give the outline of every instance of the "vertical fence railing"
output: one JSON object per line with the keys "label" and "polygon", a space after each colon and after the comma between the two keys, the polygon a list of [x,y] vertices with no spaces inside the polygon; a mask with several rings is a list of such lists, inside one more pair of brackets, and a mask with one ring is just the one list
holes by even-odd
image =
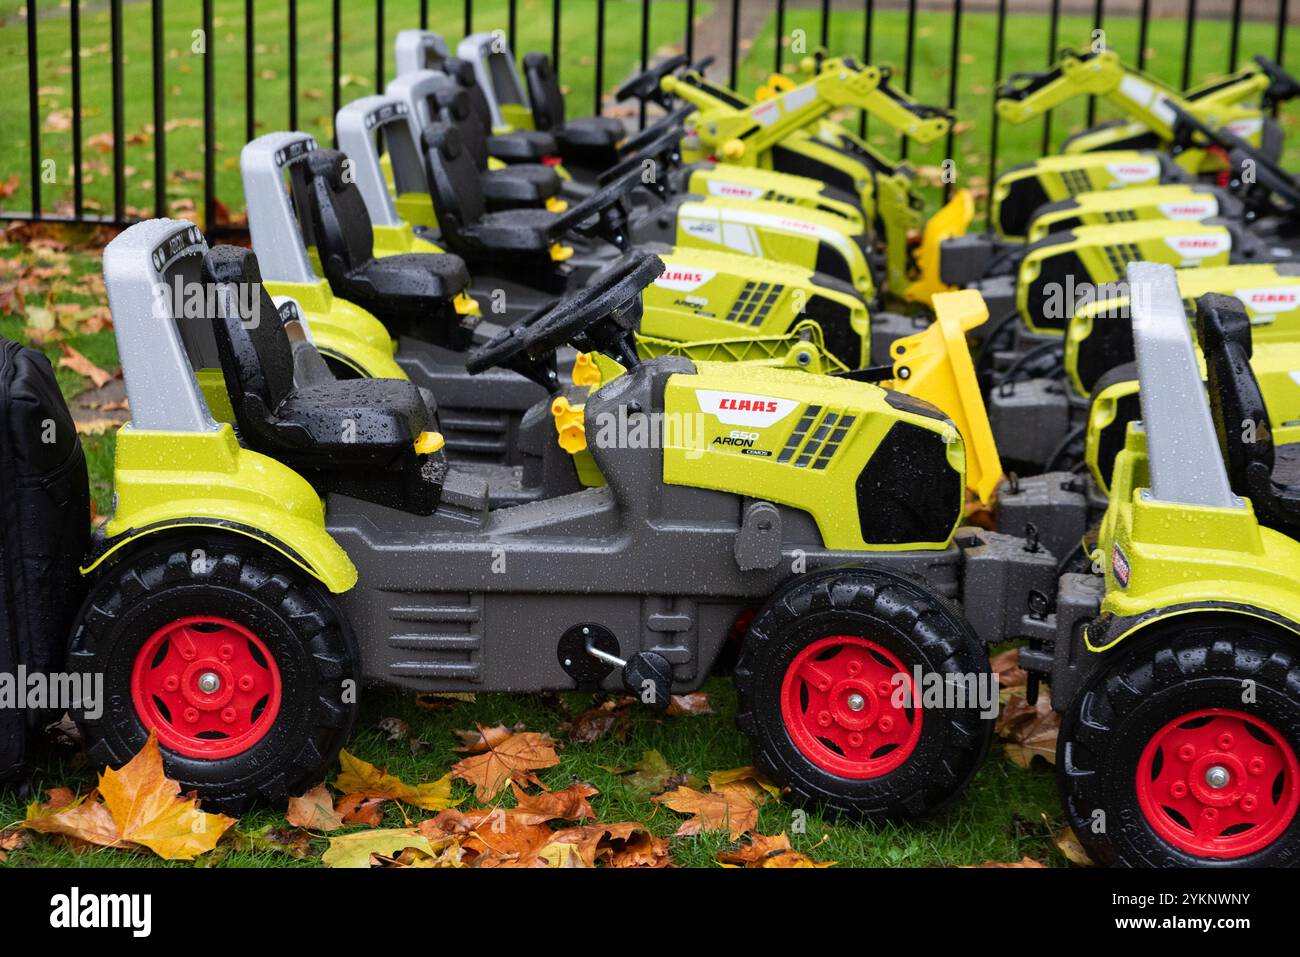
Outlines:
{"label": "vertical fence railing", "polygon": [[[180,0],[101,0],[93,4],[72,0],[57,8],[36,0],[23,0],[24,25],[10,24],[26,54],[28,156],[17,161],[27,169],[29,210],[0,210],[0,219],[56,219],[123,224],[141,215],[134,184],[128,193],[127,89],[123,63],[140,47],[139,36],[148,36],[147,75],[153,89],[143,96],[152,127],[152,187],[144,199],[152,215],[166,215],[169,208],[168,181],[177,174],[169,165],[168,134],[169,59],[174,59],[176,38],[167,35],[189,16],[202,31],[202,212],[209,229],[213,229],[219,206],[217,149],[231,150],[231,144],[218,142],[218,115],[230,121],[227,110],[239,110],[239,100],[218,89],[217,38],[212,31],[217,18],[242,20],[243,54],[231,49],[229,59],[243,79],[243,138],[251,140],[264,125],[265,102],[258,104],[259,56],[276,46],[276,23],[258,24],[258,14],[273,18],[277,4],[243,0],[201,0],[195,17]],[[1152,0],[1121,3],[1063,4],[1063,0],[1033,0],[1032,10],[1023,9],[1030,0],[987,0],[983,2],[920,0],[801,0],[793,5],[784,0],[637,0],[569,0],[594,13],[593,36],[593,59],[575,63],[593,79],[592,111],[601,112],[607,83],[620,82],[613,69],[645,68],[652,62],[656,42],[664,42],[663,16],[678,30],[674,40],[693,63],[704,44],[706,52],[726,59],[726,81],[735,89],[762,64],[772,63],[777,71],[790,71],[801,58],[786,46],[792,27],[818,37],[818,48],[829,48],[832,40],[846,48],[829,53],[849,53],[857,41],[845,41],[846,24],[852,18],[861,19],[861,55],[865,63],[888,44],[891,58],[901,59],[901,87],[916,95],[915,71],[946,62],[946,107],[956,111],[973,75],[985,75],[990,51],[993,78],[1001,81],[1011,50],[1007,37],[1026,12],[1046,17],[1047,64],[1056,60],[1069,16],[1071,25],[1090,12],[1093,29],[1104,30],[1118,18],[1136,17],[1135,65],[1142,70],[1147,64],[1156,16]],[[342,60],[356,52],[358,31],[370,42],[370,26],[344,16],[343,0],[286,0],[277,10],[282,18],[287,91],[287,122],[292,129],[299,126],[301,98],[322,96],[300,77],[300,63],[327,50],[331,116],[343,105],[343,87],[352,82]],[[1182,52],[1181,67],[1164,58],[1165,73],[1177,72],[1184,88],[1198,77],[1197,46],[1210,48],[1200,34],[1226,25],[1226,63],[1215,53],[1213,69],[1234,70],[1246,44],[1246,23],[1272,25],[1272,59],[1284,64],[1292,0],[1271,0],[1274,13],[1261,9],[1269,0],[1226,0],[1213,8],[1218,21],[1204,19],[1208,4],[1185,0],[1180,27]],[[68,69],[71,101],[67,131],[70,137],[71,205],[50,177],[43,147],[56,137],[57,127],[46,128],[42,105],[42,80],[52,82],[48,65],[66,40]],[[382,91],[393,62],[388,50],[391,36],[398,28],[431,26],[429,0],[399,5],[373,0],[373,88],[362,92]],[[83,51],[90,22],[99,30],[107,18],[109,148],[86,138],[86,118],[104,109],[86,110],[86,91],[100,97],[99,81],[90,86],[83,77]],[[479,29],[501,28],[516,54],[522,33],[536,45],[537,23],[521,20],[518,0],[494,4],[492,14],[505,22],[484,22],[484,7],[478,11]],[[576,66],[571,53],[566,64],[563,0],[549,0],[549,31],[542,20],[542,44],[548,45],[557,75]],[[103,168],[98,160],[88,161],[87,142],[111,155],[111,200],[98,191],[99,201],[87,195],[88,171]],[[1000,126],[997,111],[989,106],[987,133],[987,170],[990,183],[998,173],[1002,141],[1010,136]],[[932,17],[946,17],[951,41],[937,53],[917,54],[928,41]],[[460,22],[466,36],[475,28],[474,0],[463,0]],[[1041,151],[1050,153],[1054,142],[1052,113],[1042,118]],[[968,30],[972,21],[992,17],[993,29]],[[945,146],[950,159],[957,147],[956,131],[950,131]],[[639,33],[633,41],[629,13],[638,11]],[[1097,102],[1088,98],[1087,123],[1096,121]],[[328,39],[317,37],[319,22],[328,16]],[[899,141],[899,153],[906,160],[910,145],[905,138]],[[868,119],[861,114],[856,128],[865,137]],[[617,68],[609,52],[612,40],[618,43]],[[755,48],[758,39],[771,36],[771,47]],[[1259,27],[1252,27],[1252,43],[1261,46]],[[132,72],[130,94],[136,94],[137,73]],[[647,123],[645,106],[640,107],[640,123]],[[129,12],[132,18],[127,31],[122,18]],[[944,182],[944,196],[951,194],[951,182]],[[882,21],[890,25],[886,34],[879,33]],[[143,10],[147,25],[137,20]]]}

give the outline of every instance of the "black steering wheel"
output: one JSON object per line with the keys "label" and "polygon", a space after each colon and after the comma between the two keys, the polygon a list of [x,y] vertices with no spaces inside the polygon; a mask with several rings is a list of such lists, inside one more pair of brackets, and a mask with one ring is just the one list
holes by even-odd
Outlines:
{"label": "black steering wheel", "polygon": [[[1176,104],[1165,101],[1175,115],[1174,134],[1174,148],[1176,153],[1189,148],[1218,148],[1226,154],[1230,169],[1230,189],[1240,194],[1252,218],[1271,213],[1293,219],[1300,218],[1300,183],[1292,176],[1258,150],[1226,128],[1214,129]],[[1241,176],[1246,159],[1253,163],[1254,179],[1248,182]]]}
{"label": "black steering wheel", "polygon": [[642,313],[641,293],[665,268],[659,256],[643,251],[634,251],[590,285],[557,303],[542,308],[503,330],[487,342],[473,349],[467,358],[466,369],[472,375],[496,367],[510,369],[543,386],[552,395],[560,390],[555,358],[556,349],[568,343],[583,351],[598,351],[614,359],[629,370],[639,364],[634,338]]}
{"label": "black steering wheel", "polygon": [[638,152],[645,146],[660,139],[666,131],[680,127],[696,110],[695,105],[685,104],[674,109],[619,145],[618,152],[622,158]]}
{"label": "black steering wheel", "polygon": [[[681,164],[680,141],[683,133],[681,127],[672,127],[660,131],[660,135],[620,161],[614,166],[599,175],[598,181],[602,186],[608,182],[616,181],[636,171],[640,176],[642,186],[662,198],[666,197],[669,190],[668,173]],[[647,162],[653,163],[654,175],[648,181],[644,175]]]}
{"label": "black steering wheel", "polygon": [[634,97],[643,102],[654,102],[668,109],[670,97],[659,87],[662,79],[689,64],[689,59],[684,53],[669,58],[635,76],[618,88],[615,94],[616,101],[623,102]]}

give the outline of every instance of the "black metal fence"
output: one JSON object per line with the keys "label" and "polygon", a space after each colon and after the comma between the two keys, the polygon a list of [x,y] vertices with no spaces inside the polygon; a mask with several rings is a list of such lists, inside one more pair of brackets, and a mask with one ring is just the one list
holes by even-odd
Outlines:
{"label": "black metal fence", "polygon": [[[959,153],[976,186],[1028,149],[1048,151],[1069,119],[1048,116],[1030,136],[1001,129],[993,105],[993,85],[1006,71],[1038,68],[1052,61],[1061,45],[1080,46],[1096,28],[1116,33],[1115,47],[1144,69],[1157,59],[1165,81],[1177,87],[1232,68],[1249,53],[1263,53],[1285,63],[1292,37],[1290,0],[1181,0],[1155,0],[1055,0],[619,0],[262,0],[24,0],[0,16],[0,52],[10,66],[8,88],[17,92],[25,51],[26,117],[18,95],[0,103],[0,126],[9,140],[0,168],[0,218],[125,224],[148,215],[166,215],[188,202],[211,231],[240,229],[237,149],[266,128],[310,128],[329,136],[329,118],[350,95],[380,91],[391,73],[393,36],[404,27],[436,28],[452,42],[476,30],[501,29],[514,48],[548,49],[563,81],[572,87],[570,111],[609,108],[607,90],[669,46],[695,56],[714,55],[733,88],[773,70],[791,69],[809,47],[894,65],[912,94],[955,110],[964,121],[942,146],[945,158]],[[955,140],[967,125],[979,130],[968,149]],[[284,103],[268,108],[265,95],[283,87]],[[190,23],[191,51],[173,45]],[[1087,123],[1097,119],[1097,104],[1085,103]],[[327,81],[329,97],[304,76]],[[308,117],[329,102],[329,116]],[[900,141],[897,152],[919,151]],[[195,155],[200,169],[184,168]],[[127,129],[143,117],[141,131]]]}

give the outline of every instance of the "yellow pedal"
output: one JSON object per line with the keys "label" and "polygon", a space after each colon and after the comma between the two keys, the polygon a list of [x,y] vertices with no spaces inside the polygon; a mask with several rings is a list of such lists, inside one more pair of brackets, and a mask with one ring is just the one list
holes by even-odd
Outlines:
{"label": "yellow pedal", "polygon": [[574,249],[557,243],[552,245],[549,250],[551,261],[558,262],[563,262],[572,257],[574,253]]}
{"label": "yellow pedal", "polygon": [[551,408],[557,431],[557,441],[561,448],[573,456],[587,449],[584,415],[585,405],[571,405],[566,397],[560,396],[553,401]]}
{"label": "yellow pedal", "polygon": [[420,455],[431,454],[442,449],[445,444],[444,436],[439,432],[433,431],[423,431],[415,441],[414,446],[416,453]]}
{"label": "yellow pedal", "polygon": [[592,388],[600,385],[603,378],[600,370],[590,353],[579,353],[576,358],[572,374],[574,386]]}
{"label": "yellow pedal", "polygon": [[480,308],[478,302],[466,293],[462,291],[457,295],[453,301],[453,305],[456,313],[463,316],[480,315]]}
{"label": "yellow pedal", "polygon": [[547,211],[557,214],[565,212],[569,207],[568,202],[558,197],[550,197],[545,200],[545,207]]}

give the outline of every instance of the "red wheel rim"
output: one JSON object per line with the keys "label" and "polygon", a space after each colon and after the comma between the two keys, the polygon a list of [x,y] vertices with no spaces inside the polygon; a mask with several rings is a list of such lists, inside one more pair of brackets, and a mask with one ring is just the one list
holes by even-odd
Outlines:
{"label": "red wheel rim", "polygon": [[247,628],[222,617],[201,615],[181,618],[155,631],[138,651],[132,671],[131,692],[137,715],[146,727],[156,731],[160,745],[186,756],[213,759],[224,758],[244,752],[262,739],[275,721],[281,702],[281,680],[278,666],[263,642]]}
{"label": "red wheel rim", "polygon": [[1265,848],[1287,829],[1294,817],[1300,800],[1300,765],[1291,746],[1270,724],[1246,713],[1228,709],[1204,709],[1189,713],[1170,722],[1153,735],[1140,757],[1136,781],[1140,807],[1148,823],[1160,837],[1180,849],[1202,857],[1229,859],[1249,855]]}
{"label": "red wheel rim", "polygon": [[921,730],[922,715],[911,678],[897,657],[881,646],[863,637],[841,635],[823,638],[802,649],[785,671],[781,692],[782,717],[789,736],[801,753],[817,767],[847,779],[867,779],[882,776],[901,766],[913,752]]}

